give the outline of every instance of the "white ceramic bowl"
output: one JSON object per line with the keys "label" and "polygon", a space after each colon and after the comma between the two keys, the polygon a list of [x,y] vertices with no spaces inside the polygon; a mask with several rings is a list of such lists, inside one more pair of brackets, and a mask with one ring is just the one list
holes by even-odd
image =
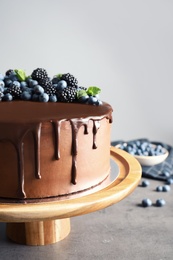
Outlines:
{"label": "white ceramic bowl", "polygon": [[[150,156],[145,156],[133,155],[139,162],[142,166],[151,166],[161,163],[166,159],[169,154],[168,150],[164,148],[163,149],[164,153],[160,155]],[[120,148],[120,145],[116,145],[117,148]],[[155,146],[154,144],[153,146]]]}

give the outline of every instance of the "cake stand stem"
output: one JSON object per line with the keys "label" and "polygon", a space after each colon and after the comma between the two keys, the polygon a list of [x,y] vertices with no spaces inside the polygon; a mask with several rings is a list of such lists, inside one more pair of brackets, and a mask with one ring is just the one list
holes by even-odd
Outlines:
{"label": "cake stand stem", "polygon": [[28,245],[46,245],[55,243],[65,238],[70,232],[70,220],[71,219],[67,218],[65,219],[51,220],[41,221],[37,221],[22,223],[7,223],[6,230],[7,236],[16,243]]}

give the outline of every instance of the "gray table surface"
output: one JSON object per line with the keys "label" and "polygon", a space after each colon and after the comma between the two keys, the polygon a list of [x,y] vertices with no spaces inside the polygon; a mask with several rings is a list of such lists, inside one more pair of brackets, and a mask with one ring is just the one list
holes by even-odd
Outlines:
{"label": "gray table surface", "polygon": [[[48,259],[53,260],[57,259],[64,260],[74,260],[78,259],[89,260],[95,259],[104,260],[151,260],[173,260],[173,202],[172,198],[173,194],[173,184],[170,192],[155,192],[156,186],[164,184],[164,182],[156,180],[149,180],[150,185],[145,188],[138,186],[132,194],[120,202],[112,206],[102,210],[82,216],[71,218],[71,234],[63,240],[55,244],[44,246],[29,246],[19,245],[12,242],[6,237],[5,230],[5,223],[0,223],[0,259],[7,260],[17,259],[34,260],[44,260]],[[150,198],[154,202],[159,198],[165,199],[166,205],[160,208],[153,206],[146,208],[141,207],[140,204],[143,198]]]}

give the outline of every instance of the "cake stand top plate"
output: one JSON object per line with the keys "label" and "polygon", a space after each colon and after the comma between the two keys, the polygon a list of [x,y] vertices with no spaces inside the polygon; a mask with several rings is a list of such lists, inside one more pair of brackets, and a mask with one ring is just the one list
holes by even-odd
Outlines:
{"label": "cake stand top plate", "polygon": [[137,186],[141,178],[142,171],[139,163],[133,156],[122,150],[118,149],[114,147],[111,147],[110,152],[111,159],[118,165],[119,169],[119,173],[117,178],[104,188],[98,191],[88,195],[78,198],[71,199],[67,200],[54,201],[37,203],[21,204],[11,203],[0,203],[0,222],[25,222],[60,219],[72,217],[90,213],[104,208],[112,205],[120,201],[129,195]]}

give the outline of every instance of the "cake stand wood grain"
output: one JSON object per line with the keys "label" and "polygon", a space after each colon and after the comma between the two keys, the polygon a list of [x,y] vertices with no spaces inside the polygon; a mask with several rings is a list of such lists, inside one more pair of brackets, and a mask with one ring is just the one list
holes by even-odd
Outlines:
{"label": "cake stand wood grain", "polygon": [[141,167],[138,161],[131,155],[115,147],[111,147],[110,152],[111,159],[119,166],[119,173],[117,178],[104,188],[89,195],[78,198],[47,202],[22,204],[8,203],[0,203],[0,222],[7,222],[7,236],[12,240],[20,244],[33,245],[45,245],[57,242],[65,238],[70,232],[70,217],[72,217],[90,213],[112,205],[120,201],[129,195],[137,186],[141,178]]}

